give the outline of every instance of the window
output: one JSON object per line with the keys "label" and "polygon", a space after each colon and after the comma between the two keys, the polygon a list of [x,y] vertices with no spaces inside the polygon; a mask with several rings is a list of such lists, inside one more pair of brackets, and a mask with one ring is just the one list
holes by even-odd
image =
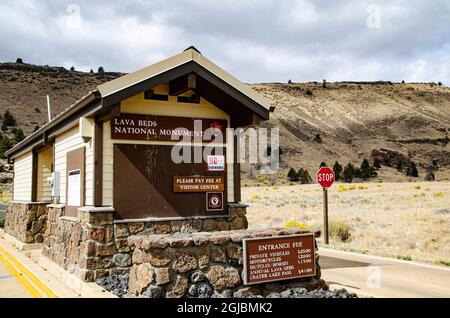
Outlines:
{"label": "window", "polygon": [[148,90],[144,92],[144,98],[146,99],[155,100],[164,101],[168,101],[168,95],[159,94],[155,94],[154,91],[155,90]]}
{"label": "window", "polygon": [[177,99],[178,102],[187,103],[200,103],[200,96],[196,94],[192,94],[191,96],[178,96]]}

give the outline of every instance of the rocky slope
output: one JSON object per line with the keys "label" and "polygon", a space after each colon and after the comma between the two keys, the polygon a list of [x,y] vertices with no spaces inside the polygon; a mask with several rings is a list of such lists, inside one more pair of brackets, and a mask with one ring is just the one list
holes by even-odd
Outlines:
{"label": "rocky slope", "polygon": [[380,180],[405,181],[406,177],[394,170],[396,158],[402,158],[405,162],[411,160],[419,165],[420,178],[424,176],[424,170],[433,160],[437,160],[440,168],[436,175],[438,180],[448,180],[450,176],[450,89],[433,83],[399,83],[379,82],[377,83],[327,83],[324,88],[323,83],[279,84],[258,84],[253,87],[274,102],[276,109],[269,124],[280,128],[283,167],[292,166],[298,168],[305,167],[314,173],[322,160],[331,165],[336,159],[341,163],[352,162],[359,165],[364,158],[371,159],[376,157],[391,164],[392,168],[383,167],[379,172]]}

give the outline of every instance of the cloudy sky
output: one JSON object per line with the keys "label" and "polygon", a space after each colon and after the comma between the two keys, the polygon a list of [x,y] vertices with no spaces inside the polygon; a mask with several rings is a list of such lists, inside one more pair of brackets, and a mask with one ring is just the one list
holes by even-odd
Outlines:
{"label": "cloudy sky", "polygon": [[321,0],[154,0],[107,1],[85,0],[71,1],[51,0],[2,0],[0,4],[0,62],[13,61],[19,56],[29,63],[70,67],[74,65],[77,69],[88,71],[102,65],[108,71],[130,72],[179,52],[193,44],[206,56],[245,82],[294,81],[311,81],[376,80],[441,82],[450,85],[450,0],[425,1],[421,0],[380,1],[342,0],[329,1]]}

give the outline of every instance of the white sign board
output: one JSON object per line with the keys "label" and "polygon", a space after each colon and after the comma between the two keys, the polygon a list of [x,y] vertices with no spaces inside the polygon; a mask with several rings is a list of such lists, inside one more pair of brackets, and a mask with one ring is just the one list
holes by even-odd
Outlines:
{"label": "white sign board", "polygon": [[76,207],[81,206],[81,172],[78,168],[77,170],[72,170],[68,172],[68,177],[67,204],[69,206],[74,206]]}
{"label": "white sign board", "polygon": [[207,171],[224,171],[225,169],[225,156],[223,155],[208,155],[207,158]]}

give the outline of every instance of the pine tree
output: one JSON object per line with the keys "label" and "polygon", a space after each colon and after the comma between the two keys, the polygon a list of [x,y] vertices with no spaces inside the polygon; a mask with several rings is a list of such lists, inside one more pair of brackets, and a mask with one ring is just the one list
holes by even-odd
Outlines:
{"label": "pine tree", "polygon": [[17,143],[21,142],[21,141],[26,138],[25,137],[23,130],[19,128],[20,129],[17,129],[14,133],[14,142]]}
{"label": "pine tree", "polygon": [[3,124],[7,126],[15,126],[16,124],[16,120],[12,114],[11,114],[9,110],[6,110],[3,116]]}
{"label": "pine tree", "polygon": [[355,169],[355,168],[351,163],[347,163],[349,164],[344,168],[343,173],[343,180],[346,182],[351,183],[353,180]]}
{"label": "pine tree", "polygon": [[371,177],[372,175],[371,167],[367,159],[364,159],[362,163],[360,168],[361,172],[361,177],[365,179],[367,179]]}
{"label": "pine tree", "polygon": [[402,172],[403,172],[403,161],[401,158],[397,163],[396,167],[397,171]]}
{"label": "pine tree", "polygon": [[343,169],[343,167],[337,162],[339,161],[335,161],[335,162],[332,169],[333,169],[335,176],[335,180],[339,180],[341,179],[341,175],[340,175]]}
{"label": "pine tree", "polygon": [[2,158],[4,157],[4,153],[11,148],[11,143],[8,137],[4,136],[0,141],[0,157]]}
{"label": "pine tree", "polygon": [[378,170],[379,169],[381,168],[381,163],[379,159],[377,158],[375,158],[373,163],[373,167]]}
{"label": "pine tree", "polygon": [[297,175],[298,175],[298,178],[302,185],[303,184],[310,184],[312,181],[312,179],[309,173],[306,169],[300,169]]}
{"label": "pine tree", "polygon": [[327,164],[325,162],[321,162],[320,167],[320,168],[323,167],[327,167]]}
{"label": "pine tree", "polygon": [[105,73],[105,71],[103,67],[104,66],[100,66],[98,69],[98,73],[101,74]]}
{"label": "pine tree", "polygon": [[287,176],[288,180],[293,182],[297,182],[298,180],[297,174],[293,168],[290,168],[290,169]]}
{"label": "pine tree", "polygon": [[418,177],[418,170],[415,163],[412,161],[411,161],[406,173],[407,176],[414,177]]}
{"label": "pine tree", "polygon": [[362,178],[362,172],[360,168],[356,167],[355,167],[353,176],[356,178]]}

